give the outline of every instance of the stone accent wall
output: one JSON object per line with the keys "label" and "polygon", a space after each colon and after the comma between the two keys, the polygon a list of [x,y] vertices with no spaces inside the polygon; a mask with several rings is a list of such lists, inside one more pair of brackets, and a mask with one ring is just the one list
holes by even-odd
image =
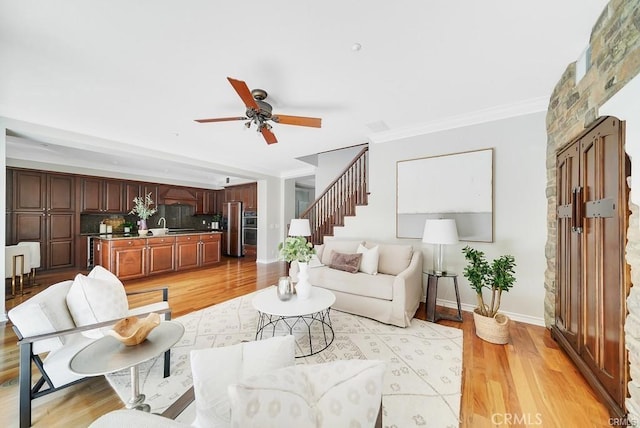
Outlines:
{"label": "stone accent wall", "polygon": [[[546,248],[547,267],[545,274],[545,322],[548,327],[554,323],[555,314],[556,212],[556,153],[592,123],[598,116],[598,108],[640,72],[640,2],[636,0],[611,0],[594,26],[590,37],[591,55],[591,67],[579,83],[575,85],[575,63],[570,63],[552,93],[547,115],[547,186],[546,191],[548,202],[547,228],[548,232]],[[630,397],[627,401],[626,406],[632,420],[640,421],[640,287],[632,287],[627,304],[629,313],[625,327],[627,348],[629,352],[631,380],[629,384]],[[633,284],[640,284],[640,233],[638,206],[631,206],[632,214],[630,218],[626,253],[627,261],[631,267]]]}
{"label": "stone accent wall", "polygon": [[[625,325],[625,343],[627,348],[630,368],[630,380],[628,387],[630,397],[626,401],[626,407],[629,414],[629,420],[636,421],[640,421],[640,287],[632,287],[627,299],[627,308],[629,312]],[[629,206],[631,211],[629,219],[629,229],[627,233],[628,240],[626,250],[627,261],[630,265],[631,269],[631,280],[632,284],[640,284],[640,224],[639,219],[640,215],[638,206],[630,202]]]}

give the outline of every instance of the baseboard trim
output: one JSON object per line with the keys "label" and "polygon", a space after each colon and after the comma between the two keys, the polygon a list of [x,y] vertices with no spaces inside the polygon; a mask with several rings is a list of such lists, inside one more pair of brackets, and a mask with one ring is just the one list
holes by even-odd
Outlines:
{"label": "baseboard trim", "polygon": [[[535,317],[528,315],[505,311],[499,311],[507,316],[512,320],[529,324],[534,325],[545,327],[545,322],[543,317]],[[437,305],[443,306],[448,308],[457,309],[457,305],[455,301],[441,299],[437,299]],[[476,307],[477,306],[473,305],[462,303],[461,306],[463,311],[473,312]]]}

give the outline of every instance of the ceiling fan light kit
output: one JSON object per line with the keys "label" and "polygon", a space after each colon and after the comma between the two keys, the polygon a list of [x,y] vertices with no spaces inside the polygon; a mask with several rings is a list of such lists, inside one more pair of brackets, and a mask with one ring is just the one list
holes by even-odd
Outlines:
{"label": "ceiling fan light kit", "polygon": [[280,124],[321,128],[321,118],[284,115],[272,115],[272,105],[264,101],[268,95],[267,91],[260,89],[255,89],[250,91],[245,82],[228,77],[227,79],[245,104],[246,108],[246,117],[232,117],[201,119],[196,119],[195,122],[204,123],[241,120],[248,120],[244,125],[248,130],[253,122],[256,126],[256,130],[262,134],[268,144],[277,143],[277,139],[271,131],[272,127],[267,121],[272,121]]}

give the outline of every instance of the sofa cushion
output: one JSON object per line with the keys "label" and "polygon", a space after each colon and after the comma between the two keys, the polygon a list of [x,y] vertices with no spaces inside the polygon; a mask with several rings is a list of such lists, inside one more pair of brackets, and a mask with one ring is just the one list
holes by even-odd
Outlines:
{"label": "sofa cushion", "polygon": [[352,274],[325,266],[312,269],[309,269],[309,280],[311,284],[331,290],[369,297],[387,300],[393,300],[393,285],[395,278],[394,276],[385,274],[371,275],[360,272]]}
{"label": "sofa cushion", "polygon": [[332,257],[330,265],[331,268],[351,273],[355,273],[359,271],[360,262],[362,258],[362,254],[356,253],[357,254],[342,253],[334,251]]}
{"label": "sofa cushion", "polygon": [[[111,320],[115,320],[126,317],[128,313],[128,300],[122,283],[114,277],[117,281],[110,277],[99,273],[93,276],[77,274],[66,298],[67,305],[77,327]],[[83,332],[86,337],[99,338],[104,335],[97,329]]]}
{"label": "sofa cushion", "polygon": [[212,428],[230,426],[230,404],[226,389],[229,385],[242,379],[295,364],[295,340],[293,336],[289,335],[252,342],[241,343],[237,345],[191,351],[190,355],[196,407],[196,419],[191,426]]}
{"label": "sofa cushion", "polygon": [[382,386],[385,367],[385,362],[372,360],[339,360],[330,363],[292,366],[259,375],[229,386],[233,426],[246,428],[255,427],[284,427],[288,426],[303,427],[361,427],[374,425],[381,405]]}
{"label": "sofa cushion", "polygon": [[357,252],[362,254],[362,259],[360,264],[359,271],[372,275],[378,274],[379,252],[379,248],[377,245],[371,248],[370,249],[361,244],[358,247]]}
{"label": "sofa cushion", "polygon": [[360,240],[329,240],[325,242],[324,246],[320,260],[325,265],[330,265],[332,258],[332,254],[334,251],[344,253],[356,253],[358,246],[364,242]]}
{"label": "sofa cushion", "polygon": [[377,245],[379,248],[379,255],[378,272],[391,275],[397,275],[408,268],[412,258],[413,252],[413,248],[411,245],[395,244],[378,244],[367,242],[366,245],[367,248],[372,248]]}

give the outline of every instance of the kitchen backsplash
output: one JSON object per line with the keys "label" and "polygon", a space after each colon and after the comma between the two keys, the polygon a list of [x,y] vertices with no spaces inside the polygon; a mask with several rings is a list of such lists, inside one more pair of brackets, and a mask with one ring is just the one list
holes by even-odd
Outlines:
{"label": "kitchen backsplash", "polygon": [[[81,233],[99,233],[100,227],[100,223],[113,224],[113,233],[122,232],[122,223],[129,222],[135,225],[133,230],[137,230],[137,221],[140,219],[134,215],[115,215],[93,214],[82,214],[80,217],[80,229]],[[195,215],[182,217],[181,221],[181,225],[172,225],[167,218],[167,227],[172,228],[177,228],[201,230],[208,230],[213,220],[212,215]],[[146,221],[149,228],[159,227],[157,224],[160,218],[159,214],[155,214]]]}

